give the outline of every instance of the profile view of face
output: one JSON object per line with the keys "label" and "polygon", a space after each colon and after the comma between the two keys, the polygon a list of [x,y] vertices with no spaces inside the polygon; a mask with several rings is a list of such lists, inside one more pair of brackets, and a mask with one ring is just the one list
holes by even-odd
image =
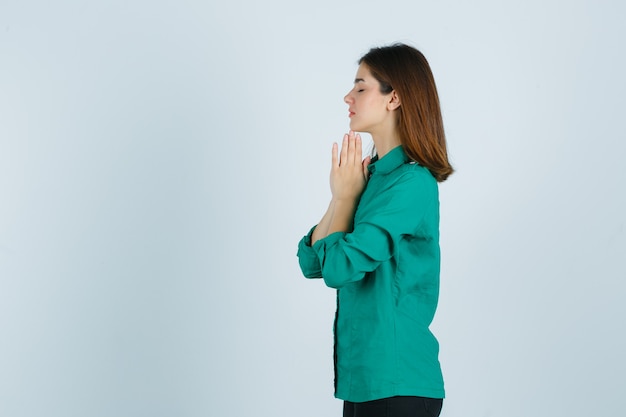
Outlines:
{"label": "profile view of face", "polygon": [[386,94],[382,94],[380,90],[380,84],[372,75],[369,69],[365,64],[361,64],[358,68],[354,82],[354,86],[343,99],[349,107],[350,129],[354,131],[372,133],[376,131],[387,119],[390,115],[390,111],[389,106],[392,93]]}

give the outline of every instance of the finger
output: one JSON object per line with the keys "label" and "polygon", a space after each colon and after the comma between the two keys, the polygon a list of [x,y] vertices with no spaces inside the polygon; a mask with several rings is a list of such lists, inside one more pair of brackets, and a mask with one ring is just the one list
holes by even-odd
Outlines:
{"label": "finger", "polygon": [[334,168],[338,166],[339,165],[338,156],[338,144],[335,142],[332,147],[332,168]]}
{"label": "finger", "polygon": [[369,172],[368,167],[371,162],[371,158],[372,157],[368,156],[363,160],[362,164],[363,168],[363,173],[366,179],[369,177]]}
{"label": "finger", "polygon": [[346,133],[343,138],[342,146],[340,155],[339,166],[342,166],[346,164],[348,157],[349,137]]}
{"label": "finger", "polygon": [[362,160],[362,140],[359,134],[357,134],[355,140],[355,154],[354,159],[355,165],[357,165],[361,164]]}
{"label": "finger", "polygon": [[[355,163],[356,149],[356,140],[354,131],[350,131],[349,133],[348,140],[349,141],[348,146],[348,150],[347,161],[352,167]],[[359,159],[359,163],[360,165],[360,161]]]}

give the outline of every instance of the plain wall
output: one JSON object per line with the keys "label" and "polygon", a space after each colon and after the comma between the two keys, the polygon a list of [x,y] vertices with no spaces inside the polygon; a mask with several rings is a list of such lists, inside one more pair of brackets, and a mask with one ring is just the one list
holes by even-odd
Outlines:
{"label": "plain wall", "polygon": [[442,417],[483,417],[619,415],[623,409],[625,284],[626,138],[621,120],[626,109],[624,2],[534,0],[523,2],[295,1],[26,1],[2,0],[0,7],[0,415],[8,417],[191,416],[340,416],[342,403],[332,397],[332,327],[335,293],[320,282],[303,279],[295,257],[297,241],[321,217],[330,197],[328,178],[331,145],[348,129],[347,107],[341,100],[352,84],[359,57],[371,47],[401,40],[420,48],[429,59],[438,85],[451,158],[457,172],[441,185],[442,283],[439,309],[432,328],[439,340],[447,394]]}

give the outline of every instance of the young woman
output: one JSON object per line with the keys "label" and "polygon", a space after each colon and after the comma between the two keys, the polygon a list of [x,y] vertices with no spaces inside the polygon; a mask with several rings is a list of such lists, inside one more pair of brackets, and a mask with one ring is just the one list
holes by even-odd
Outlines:
{"label": "young woman", "polygon": [[[299,242],[298,255],[303,274],[309,278],[322,277],[327,286],[337,289],[337,312],[335,322],[335,396],[344,400],[344,417],[362,417],[439,416],[444,396],[443,380],[438,359],[438,342],[429,330],[438,302],[440,261],[438,182],[444,181],[453,171],[448,161],[444,131],[436,87],[428,62],[418,50],[403,44],[372,49],[361,58],[352,90],[344,98],[349,108],[350,132],[344,136],[341,151],[333,144],[330,182],[332,198],[323,219]],[[362,140],[355,131],[371,133],[377,156],[362,159]]]}

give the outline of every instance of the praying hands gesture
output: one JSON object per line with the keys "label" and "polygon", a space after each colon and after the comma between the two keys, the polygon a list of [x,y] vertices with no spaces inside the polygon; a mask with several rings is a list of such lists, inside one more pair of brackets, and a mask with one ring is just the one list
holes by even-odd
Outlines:
{"label": "praying hands gesture", "polygon": [[362,160],[362,141],[360,136],[351,131],[343,137],[342,147],[340,153],[337,143],[333,144],[332,153],[332,163],[330,177],[330,183],[332,198],[326,213],[313,232],[311,244],[335,232],[349,232],[352,224],[358,201],[366,185],[369,176],[368,167],[372,158],[368,157]]}
{"label": "praying hands gesture", "polygon": [[330,183],[333,199],[338,200],[355,200],[359,198],[364,189],[368,179],[369,173],[367,168],[370,162],[370,156],[362,160],[362,141],[360,135],[352,131],[344,135],[340,154],[338,151],[338,144],[334,142],[332,150],[332,164],[330,176]]}

